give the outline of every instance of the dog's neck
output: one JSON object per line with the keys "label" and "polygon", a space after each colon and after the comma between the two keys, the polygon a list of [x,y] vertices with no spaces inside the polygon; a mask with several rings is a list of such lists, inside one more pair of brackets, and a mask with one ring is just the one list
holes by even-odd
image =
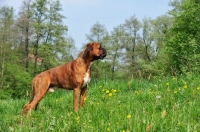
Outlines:
{"label": "dog's neck", "polygon": [[80,61],[86,65],[86,72],[88,72],[89,71],[93,60],[91,59],[93,58],[89,58],[89,53],[91,52],[87,51],[86,52],[86,48],[85,50],[81,52],[78,58],[79,58],[83,61]]}

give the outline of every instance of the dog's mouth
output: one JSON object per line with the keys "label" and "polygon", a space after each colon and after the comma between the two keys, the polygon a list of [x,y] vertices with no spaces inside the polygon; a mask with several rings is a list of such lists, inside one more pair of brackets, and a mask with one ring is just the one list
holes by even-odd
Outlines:
{"label": "dog's mouth", "polygon": [[102,48],[101,47],[102,51],[102,54],[100,54],[100,59],[102,59],[106,57],[107,53],[106,49]]}

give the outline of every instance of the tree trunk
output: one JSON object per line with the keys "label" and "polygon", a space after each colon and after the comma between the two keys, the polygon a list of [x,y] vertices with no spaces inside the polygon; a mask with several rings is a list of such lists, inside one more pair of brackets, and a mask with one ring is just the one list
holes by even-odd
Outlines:
{"label": "tree trunk", "polygon": [[37,37],[36,43],[34,45],[34,55],[35,59],[34,66],[34,75],[38,74],[37,73],[37,63],[38,51],[38,47],[39,37]]}
{"label": "tree trunk", "polygon": [[[26,27],[25,40],[25,49],[26,59],[27,57],[25,64],[26,71],[28,72],[29,62],[28,56],[29,52],[29,18],[31,17],[28,17],[27,26]],[[30,11],[29,4],[28,6],[28,13]]]}
{"label": "tree trunk", "polygon": [[4,65],[5,56],[5,52],[4,49],[6,48],[3,48],[3,43],[1,46],[1,72],[0,85],[0,89],[2,89],[3,85],[4,71],[4,67],[5,63]]}

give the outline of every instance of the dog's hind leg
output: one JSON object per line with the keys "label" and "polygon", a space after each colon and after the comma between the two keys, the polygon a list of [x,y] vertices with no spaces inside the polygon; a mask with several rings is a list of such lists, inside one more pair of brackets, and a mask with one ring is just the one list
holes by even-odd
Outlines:
{"label": "dog's hind leg", "polygon": [[34,109],[36,110],[39,103],[44,96],[47,91],[50,84],[51,83],[47,80],[44,80],[43,78],[43,80],[39,78],[40,79],[38,79],[33,82],[32,83],[32,97],[29,103],[25,105],[22,113],[25,114],[26,112],[32,110],[30,109]]}

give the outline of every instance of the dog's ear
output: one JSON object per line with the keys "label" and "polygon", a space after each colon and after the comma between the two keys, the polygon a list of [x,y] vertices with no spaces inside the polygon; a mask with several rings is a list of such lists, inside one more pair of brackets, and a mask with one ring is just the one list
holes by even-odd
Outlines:
{"label": "dog's ear", "polygon": [[93,48],[93,43],[88,43],[86,46],[86,48],[83,54],[83,58],[88,58],[88,57],[90,53],[91,50],[92,52]]}
{"label": "dog's ear", "polygon": [[94,43],[88,43],[86,46],[87,51],[92,51],[93,49],[93,47]]}

